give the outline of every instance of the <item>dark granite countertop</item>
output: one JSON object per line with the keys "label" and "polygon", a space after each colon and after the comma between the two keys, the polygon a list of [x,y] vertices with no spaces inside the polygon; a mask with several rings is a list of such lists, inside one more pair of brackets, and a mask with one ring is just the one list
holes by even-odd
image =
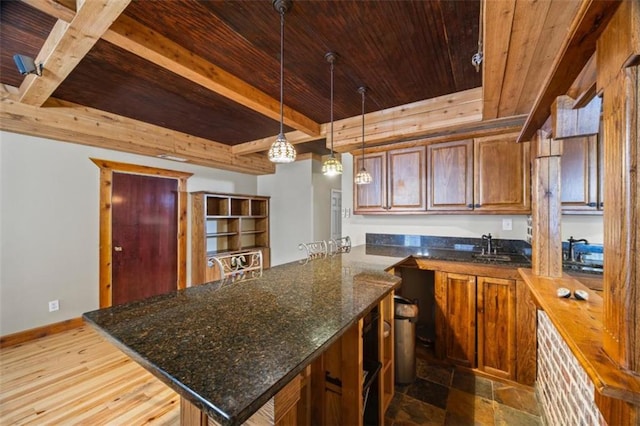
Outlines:
{"label": "dark granite countertop", "polygon": [[368,255],[363,246],[354,248],[351,253],[311,261],[306,264],[295,262],[266,269],[261,278],[234,283],[219,281],[132,303],[85,313],[84,318],[126,353],[192,403],[222,424],[240,424],[261,407],[344,332],[401,282],[399,278],[383,271],[395,262],[387,256]]}

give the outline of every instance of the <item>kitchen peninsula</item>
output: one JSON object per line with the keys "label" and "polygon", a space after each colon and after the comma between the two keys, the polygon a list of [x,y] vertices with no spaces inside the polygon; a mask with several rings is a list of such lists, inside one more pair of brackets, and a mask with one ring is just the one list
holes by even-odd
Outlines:
{"label": "kitchen peninsula", "polygon": [[[378,308],[379,318],[392,323],[392,293],[400,284],[400,278],[384,271],[394,263],[392,258],[364,254],[364,248],[355,248],[352,252],[302,263],[294,262],[265,270],[260,278],[233,283],[222,280],[136,302],[86,313],[84,318],[118,347],[181,395],[182,407],[195,408],[221,424],[241,424],[292,382],[299,383],[300,374],[309,371],[308,366],[347,335],[355,336],[354,365],[362,366],[361,328],[364,316]],[[382,344],[378,355],[388,360],[380,376],[389,371],[388,401],[393,393],[392,334]],[[347,389],[349,378],[343,377],[344,398],[359,397]],[[361,383],[363,373],[360,367],[351,383]],[[362,405],[353,416],[362,416]],[[278,418],[278,401],[276,396],[276,422]],[[382,330],[382,324],[379,320],[377,329]]]}

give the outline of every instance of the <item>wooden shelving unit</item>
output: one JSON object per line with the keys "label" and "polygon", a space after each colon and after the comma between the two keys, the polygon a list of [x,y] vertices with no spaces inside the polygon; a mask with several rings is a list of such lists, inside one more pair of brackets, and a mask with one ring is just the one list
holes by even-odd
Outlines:
{"label": "wooden shelving unit", "polygon": [[262,250],[264,267],[269,267],[269,197],[234,194],[199,192],[191,192],[191,281],[192,285],[211,281],[219,278],[216,270],[208,266],[207,259],[218,254],[254,250]]}
{"label": "wooden shelving unit", "polygon": [[[384,415],[394,395],[394,374],[393,343],[394,339],[393,320],[393,291],[363,318],[355,324],[319,358],[311,366],[312,377],[311,398],[314,402],[311,415],[314,424],[384,425]],[[388,335],[384,335],[384,321],[389,322],[390,328]]]}

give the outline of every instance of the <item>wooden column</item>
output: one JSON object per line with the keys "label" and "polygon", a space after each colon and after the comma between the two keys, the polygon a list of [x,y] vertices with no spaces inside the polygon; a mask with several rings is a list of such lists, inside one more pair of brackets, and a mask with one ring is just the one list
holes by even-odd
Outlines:
{"label": "wooden column", "polygon": [[635,0],[622,3],[598,41],[597,47],[598,81],[598,91],[603,92],[604,186],[604,314],[604,349],[610,357],[624,368],[640,373],[640,231],[640,179],[638,171],[640,161],[638,112],[639,108],[640,18],[640,2]]}
{"label": "wooden column", "polygon": [[554,278],[562,277],[562,248],[561,225],[561,181],[560,164],[562,152],[562,141],[552,139],[547,131],[538,130],[532,141],[533,174],[532,189],[532,214],[533,218],[532,241],[532,268],[535,275]]}

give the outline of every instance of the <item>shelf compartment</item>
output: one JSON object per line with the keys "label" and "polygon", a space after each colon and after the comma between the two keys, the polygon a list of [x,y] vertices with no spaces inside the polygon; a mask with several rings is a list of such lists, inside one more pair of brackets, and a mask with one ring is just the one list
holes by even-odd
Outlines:
{"label": "shelf compartment", "polygon": [[254,217],[259,216],[265,217],[268,216],[268,202],[265,200],[257,200],[253,199],[255,200],[251,200],[250,207],[251,207],[249,215]]}
{"label": "shelf compartment", "polygon": [[205,216],[225,216],[229,215],[229,198],[220,196],[205,196]]}
{"label": "shelf compartment", "polygon": [[230,198],[230,216],[249,216],[249,205],[250,200],[245,198]]}

